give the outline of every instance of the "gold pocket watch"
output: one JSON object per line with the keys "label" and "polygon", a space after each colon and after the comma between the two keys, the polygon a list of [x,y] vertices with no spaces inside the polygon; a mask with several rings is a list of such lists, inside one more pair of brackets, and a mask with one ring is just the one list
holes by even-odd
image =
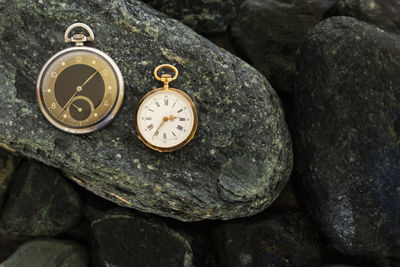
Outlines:
{"label": "gold pocket watch", "polygon": [[[172,65],[165,64],[157,67],[154,72],[154,75],[157,80],[164,82],[164,87],[155,89],[146,94],[140,101],[136,113],[136,126],[138,137],[144,144],[153,149],[162,152],[171,152],[184,146],[194,137],[198,124],[198,117],[196,108],[194,103],[188,95],[182,91],[174,88],[169,88],[169,83],[175,80],[178,76],[178,70]],[[159,78],[158,71],[163,68],[171,68],[175,73],[174,77],[168,74],[164,74]]]}
{"label": "gold pocket watch", "polygon": [[[38,102],[41,110],[44,115],[53,125],[62,130],[70,133],[79,134],[90,133],[103,127],[109,123],[115,116],[121,106],[124,94],[124,84],[122,75],[117,65],[110,57],[100,50],[90,47],[84,46],[84,42],[90,41],[94,41],[94,33],[88,25],[81,23],[75,23],[66,29],[64,37],[66,42],[74,42],[75,46],[62,50],[49,59],[43,67],[38,77],[36,90]],[[83,28],[89,33],[89,37],[79,33],[69,37],[70,31],[75,28]]]}

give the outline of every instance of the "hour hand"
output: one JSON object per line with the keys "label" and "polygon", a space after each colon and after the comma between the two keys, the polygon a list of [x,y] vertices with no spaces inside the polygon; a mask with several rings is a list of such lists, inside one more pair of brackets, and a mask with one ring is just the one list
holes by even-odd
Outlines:
{"label": "hour hand", "polygon": [[173,121],[178,118],[181,118],[173,115],[170,115],[170,117],[168,119],[172,121]]}

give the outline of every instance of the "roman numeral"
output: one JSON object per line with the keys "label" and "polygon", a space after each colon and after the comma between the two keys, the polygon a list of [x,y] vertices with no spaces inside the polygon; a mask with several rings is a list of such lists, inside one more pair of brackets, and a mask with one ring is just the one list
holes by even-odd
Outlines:
{"label": "roman numeral", "polygon": [[152,120],[152,117],[146,117],[146,120]]}
{"label": "roman numeral", "polygon": [[164,99],[164,104],[167,105],[168,105],[168,99]]}
{"label": "roman numeral", "polygon": [[155,102],[155,103],[157,107],[160,107],[160,105],[158,101]]}
{"label": "roman numeral", "polygon": [[177,111],[179,113],[183,111],[183,109],[181,109]]}
{"label": "roman numeral", "polygon": [[163,139],[166,139],[167,137],[166,133],[163,133]]}
{"label": "roman numeral", "polygon": [[170,132],[175,136],[176,136],[174,132]]}
{"label": "roman numeral", "polygon": [[148,130],[150,130],[154,128],[153,124],[149,124],[151,125],[147,126]]}
{"label": "roman numeral", "polygon": [[153,134],[156,136],[158,136],[159,132],[160,131],[157,131]]}
{"label": "roman numeral", "polygon": [[154,110],[150,109],[148,109],[149,111],[154,112]]}
{"label": "roman numeral", "polygon": [[180,121],[185,121],[185,118],[179,118]]}
{"label": "roman numeral", "polygon": [[177,128],[178,130],[182,131],[183,127],[180,125],[178,125]]}

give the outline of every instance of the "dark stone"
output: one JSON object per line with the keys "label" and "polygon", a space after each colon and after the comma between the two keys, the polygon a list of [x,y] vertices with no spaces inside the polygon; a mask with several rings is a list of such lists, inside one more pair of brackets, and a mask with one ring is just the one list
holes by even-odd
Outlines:
{"label": "dark stone", "polygon": [[[193,221],[205,219],[227,219],[252,215],[268,207],[284,187],[292,168],[291,142],[280,101],[266,79],[257,71],[236,57],[217,47],[176,20],[168,18],[139,1],[74,1],[70,0],[37,2],[33,0],[23,1],[5,1],[0,9],[5,16],[0,16],[0,106],[0,143],[4,143],[22,154],[63,170],[65,174],[80,185],[97,194],[121,205],[186,221]],[[126,95],[122,109],[114,121],[101,131],[86,135],[71,135],[58,130],[45,119],[38,108],[34,91],[38,74],[46,60],[58,51],[70,46],[62,42],[64,31],[72,22],[83,21],[93,27],[97,42],[96,47],[108,53],[120,66],[126,84]],[[138,139],[135,129],[134,115],[139,101],[152,88],[161,85],[153,76],[154,67],[162,63],[171,63],[179,68],[180,76],[173,86],[184,90],[194,99],[199,111],[199,127],[195,137],[186,147],[173,153],[164,154],[150,150]]]}
{"label": "dark stone", "polygon": [[308,34],[300,50],[300,54],[294,99],[295,103],[296,168],[303,186],[305,201],[311,215],[336,248],[345,253],[379,257],[386,256],[400,257],[400,251],[400,163],[399,123],[400,113],[400,37],[383,31],[365,23],[349,17],[333,17],[322,22]]}
{"label": "dark stone", "polygon": [[89,263],[89,256],[87,250],[82,246],[74,242],[51,239],[46,240],[38,240],[26,242],[11,256],[7,260],[0,264],[3,267],[23,267],[27,266],[42,267],[61,267],[59,266],[87,267]]}
{"label": "dark stone", "polygon": [[320,266],[320,252],[316,233],[313,230],[312,226],[301,213],[295,212],[288,212],[286,213],[272,213],[267,215],[263,218],[258,218],[242,220],[238,222],[228,222],[218,228],[215,232],[215,241],[217,244],[217,251],[220,266],[292,266]]}
{"label": "dark stone", "polygon": [[306,33],[322,19],[324,14],[337,0],[290,0],[286,1],[264,0],[248,0],[243,2],[232,25],[232,34],[235,39],[238,46],[251,63],[263,74],[268,78],[274,88],[283,93],[291,93],[293,90],[294,79],[296,66],[295,66],[297,50]]}
{"label": "dark stone", "polygon": [[235,16],[236,8],[235,3],[231,0],[214,0],[212,1],[206,0],[142,0],[146,3],[158,10],[174,18],[179,20],[192,28],[199,33],[218,33],[226,31],[227,27]]}
{"label": "dark stone", "polygon": [[89,222],[97,221],[111,215],[121,215],[133,217],[137,219],[141,218],[143,220],[156,225],[163,226],[179,233],[179,235],[189,243],[193,255],[192,262],[194,266],[208,266],[210,267],[215,266],[214,244],[212,238],[210,238],[210,233],[216,223],[213,221],[205,221],[189,223],[180,222],[180,221],[168,218],[161,218],[158,216],[143,213],[119,207],[115,204],[92,194],[88,194],[85,199],[85,216]]}
{"label": "dark stone", "polygon": [[82,205],[80,197],[68,183],[64,179],[58,171],[34,161],[27,161],[22,164],[20,168],[16,173],[9,191],[9,195],[0,218],[0,231],[4,232],[17,237],[23,237],[54,236],[67,230],[72,226],[79,222],[82,214]]}
{"label": "dark stone", "polygon": [[0,149],[0,214],[1,212],[4,200],[5,197],[13,174],[20,161],[18,158],[9,153],[5,151]]}
{"label": "dark stone", "polygon": [[124,211],[113,211],[103,214],[91,222],[92,245],[92,256],[95,266],[161,266],[165,267],[170,266],[193,266],[193,251],[188,239],[183,235],[168,227],[162,223],[153,219],[135,215]]}
{"label": "dark stone", "polygon": [[271,205],[268,209],[263,212],[268,212],[272,210],[280,211],[287,210],[300,210],[301,208],[296,195],[294,186],[291,180],[286,185],[282,192],[279,196]]}
{"label": "dark stone", "polygon": [[0,263],[7,259],[11,254],[15,252],[18,247],[24,242],[20,240],[17,240],[14,238],[5,234],[0,232]]}
{"label": "dark stone", "polygon": [[339,0],[336,5],[330,13],[333,15],[351,16],[375,25],[381,28],[395,33],[400,34],[400,1],[396,0]]}
{"label": "dark stone", "polygon": [[243,57],[239,51],[237,49],[234,44],[231,36],[229,32],[227,30],[227,32],[220,34],[222,33],[215,34],[211,34],[205,35],[206,38],[218,46],[241,58]]}

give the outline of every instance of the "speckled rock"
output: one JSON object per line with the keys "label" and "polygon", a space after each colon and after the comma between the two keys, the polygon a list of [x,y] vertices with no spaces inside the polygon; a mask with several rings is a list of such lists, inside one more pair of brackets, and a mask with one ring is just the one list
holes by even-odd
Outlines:
{"label": "speckled rock", "polygon": [[95,266],[103,267],[112,266],[166,266],[193,266],[193,251],[189,242],[184,236],[160,222],[152,219],[134,215],[128,212],[122,211],[110,211],[102,215],[96,214],[98,217],[91,222],[92,258]]}
{"label": "speckled rock", "polygon": [[22,164],[20,168],[16,173],[9,191],[9,196],[4,206],[3,212],[0,216],[0,231],[19,238],[43,236],[54,236],[67,230],[72,226],[79,222],[82,214],[82,205],[80,197],[61,175],[57,170],[43,165],[35,161],[27,161]]}
{"label": "speckled rock", "polygon": [[[227,219],[252,215],[266,208],[279,194],[291,173],[292,163],[291,142],[280,101],[266,79],[257,71],[229,53],[217,47],[182,24],[163,15],[139,1],[47,1],[39,2],[31,0],[2,2],[2,13],[10,15],[0,17],[0,93],[0,141],[13,148],[22,154],[63,170],[65,174],[82,186],[103,197],[122,205],[144,211],[188,221],[207,219]],[[35,91],[36,78],[45,61],[61,49],[68,47],[63,41],[63,33],[70,23],[83,20],[93,28],[97,41],[96,47],[108,53],[118,64],[124,76],[126,88],[126,95],[122,109],[114,121],[103,130],[88,135],[76,136],[59,131],[48,122],[41,113],[36,102]],[[184,148],[174,153],[165,154],[149,150],[136,136],[134,114],[139,101],[148,91],[161,84],[153,78],[153,68],[162,63],[174,64],[180,70],[180,76],[173,86],[185,90],[195,101],[199,114],[199,126],[194,140]]]}
{"label": "speckled rock", "polygon": [[383,29],[394,32],[398,34],[400,33],[400,1],[396,0],[339,0],[336,5],[330,13],[334,15],[352,16],[356,18],[373,24]]}
{"label": "speckled rock", "polygon": [[58,267],[62,266],[69,267],[87,267],[89,264],[89,256],[87,250],[82,246],[74,242],[52,239],[46,240],[38,240],[26,242],[11,256],[7,260],[0,264],[3,267],[23,267],[27,266],[42,267]]}
{"label": "speckled rock", "polygon": [[0,149],[0,214],[2,209],[4,198],[7,192],[11,179],[16,167],[18,167],[19,161],[19,159],[11,154]]}
{"label": "speckled rock", "polygon": [[231,31],[236,43],[243,53],[256,68],[268,78],[274,88],[283,93],[291,93],[293,90],[294,79],[296,66],[296,56],[297,50],[306,33],[322,19],[323,15],[337,0],[290,0],[286,1],[266,0],[246,0],[242,4],[232,25]]}
{"label": "speckled rock", "polygon": [[215,232],[215,241],[217,245],[217,253],[220,266],[268,266],[272,267],[277,266],[320,266],[320,252],[316,233],[314,231],[312,226],[301,213],[293,212],[275,213],[269,214],[263,218],[249,219],[233,222],[226,223],[218,228]]}
{"label": "speckled rock", "polygon": [[236,6],[232,0],[171,0],[142,0],[146,3],[158,10],[184,23],[200,33],[217,33],[226,31],[227,27],[235,16]]}
{"label": "speckled rock", "polygon": [[303,185],[305,201],[311,214],[317,223],[336,248],[347,254],[367,255],[373,257],[400,256],[400,151],[400,36],[384,32],[368,24],[349,17],[333,17],[322,22],[309,33],[301,47],[295,93],[295,126],[297,163],[296,168]]}

